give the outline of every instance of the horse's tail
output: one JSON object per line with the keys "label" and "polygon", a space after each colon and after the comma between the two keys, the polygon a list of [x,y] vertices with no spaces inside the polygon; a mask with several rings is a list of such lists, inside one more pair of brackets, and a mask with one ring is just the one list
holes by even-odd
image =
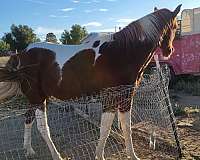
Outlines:
{"label": "horse's tail", "polygon": [[15,82],[0,82],[0,101],[4,100],[4,99],[18,95],[19,95],[23,94],[21,92],[21,88],[19,83]]}
{"label": "horse's tail", "polygon": [[18,74],[19,72],[16,68],[12,66],[12,63],[10,63],[11,57],[12,56],[7,55],[5,56],[1,56],[0,59],[0,101],[5,99],[6,98],[11,97],[15,95],[21,94],[20,83],[18,83],[19,78]]}

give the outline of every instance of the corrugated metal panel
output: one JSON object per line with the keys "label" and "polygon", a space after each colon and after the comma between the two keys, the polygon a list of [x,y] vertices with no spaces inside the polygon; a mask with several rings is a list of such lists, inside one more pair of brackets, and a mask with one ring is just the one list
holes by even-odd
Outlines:
{"label": "corrugated metal panel", "polygon": [[198,8],[190,9],[186,9],[182,11],[181,17],[182,21],[182,35],[187,35],[191,34],[200,33],[200,7]]}
{"label": "corrugated metal panel", "polygon": [[197,8],[193,9],[194,13],[193,11],[194,15],[194,23],[193,21],[194,31],[196,33],[200,33],[200,8]]}

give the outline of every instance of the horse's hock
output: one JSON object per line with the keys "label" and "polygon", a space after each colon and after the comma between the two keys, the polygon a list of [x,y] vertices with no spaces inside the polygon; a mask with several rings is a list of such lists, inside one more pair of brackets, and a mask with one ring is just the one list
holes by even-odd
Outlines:
{"label": "horse's hock", "polygon": [[[68,101],[65,102],[56,100],[49,101],[50,104],[48,108],[48,119],[51,136],[58,150],[63,157],[67,156],[74,160],[95,160],[95,150],[99,136],[99,131],[102,108],[102,102],[112,105],[115,105],[115,98],[121,99],[120,103],[130,105],[130,95],[134,86],[121,86],[104,90],[101,94]],[[179,149],[177,145],[178,140],[174,133],[176,133],[175,126],[173,122],[173,113],[170,113],[171,106],[167,89],[168,83],[168,70],[163,70],[162,79],[159,73],[154,71],[152,74],[145,75],[139,88],[132,102],[132,133],[134,147],[138,156],[142,159],[165,159],[167,160],[176,158],[179,153]],[[26,100],[16,97],[12,100],[1,104],[0,109],[0,160],[23,160],[27,159],[48,160],[52,159],[49,150],[38,131],[37,132],[35,122],[32,131],[32,145],[36,153],[33,157],[26,157],[23,147],[24,125],[24,115],[27,105]],[[116,115],[115,121],[112,127],[111,133],[106,144],[105,151],[105,155],[106,159],[116,160],[119,159],[124,160],[126,156],[124,145],[124,141],[118,120]],[[112,99],[106,99],[107,95],[112,95]]]}

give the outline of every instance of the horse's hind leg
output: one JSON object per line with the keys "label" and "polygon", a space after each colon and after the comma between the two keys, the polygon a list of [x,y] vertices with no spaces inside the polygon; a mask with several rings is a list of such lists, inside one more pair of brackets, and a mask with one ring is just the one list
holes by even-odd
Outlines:
{"label": "horse's hind leg", "polygon": [[35,116],[36,114],[37,127],[43,138],[47,144],[52,156],[53,160],[63,160],[60,155],[55,146],[50,136],[49,125],[48,127],[47,119],[46,108],[45,104],[37,107],[41,107],[37,109],[36,110]]}
{"label": "horse's hind leg", "polygon": [[32,127],[35,117],[35,111],[34,109],[30,109],[26,112],[25,117],[25,122],[24,137],[24,149],[26,150],[26,154],[27,156],[31,156],[35,154],[35,152],[32,147],[31,144],[31,133]]}
{"label": "horse's hind leg", "polygon": [[129,111],[123,112],[119,112],[119,116],[120,120],[123,133],[125,140],[126,151],[128,156],[129,156],[131,160],[139,160],[139,159],[136,155],[134,151],[132,139],[131,124],[131,110]]}
{"label": "horse's hind leg", "polygon": [[96,149],[96,159],[99,160],[104,160],[104,149],[106,142],[107,139],[109,135],[113,121],[115,116],[115,111],[114,113],[112,112],[104,112],[102,115],[101,120],[100,135],[99,141],[97,146]]}
{"label": "horse's hind leg", "polygon": [[149,140],[149,145],[150,149],[151,149],[155,150],[156,148],[156,137],[155,128],[151,128]]}

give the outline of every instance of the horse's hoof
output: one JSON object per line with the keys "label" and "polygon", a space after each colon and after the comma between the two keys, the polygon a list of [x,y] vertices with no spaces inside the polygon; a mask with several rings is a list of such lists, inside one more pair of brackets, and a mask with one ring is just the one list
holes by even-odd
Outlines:
{"label": "horse's hoof", "polygon": [[71,158],[67,157],[64,158],[60,160],[71,160]]}
{"label": "horse's hoof", "polygon": [[102,156],[97,156],[96,155],[95,160],[104,160],[106,159]]}
{"label": "horse's hoof", "polygon": [[26,152],[26,156],[30,157],[35,155],[35,150],[34,152],[33,148],[29,148],[31,149],[27,149]]}
{"label": "horse's hoof", "polygon": [[135,157],[133,158],[129,157],[126,159],[131,160],[141,160],[139,158]]}
{"label": "horse's hoof", "polygon": [[156,148],[156,143],[151,141],[149,143],[149,148],[153,150],[157,149]]}
{"label": "horse's hoof", "polygon": [[128,156],[127,159],[130,160],[140,160],[135,154],[132,156]]}
{"label": "horse's hoof", "polygon": [[63,158],[59,155],[58,156],[53,158],[53,160],[71,160],[71,159],[67,157]]}
{"label": "horse's hoof", "polygon": [[57,157],[59,158],[53,159],[54,160],[70,160],[67,158]]}

